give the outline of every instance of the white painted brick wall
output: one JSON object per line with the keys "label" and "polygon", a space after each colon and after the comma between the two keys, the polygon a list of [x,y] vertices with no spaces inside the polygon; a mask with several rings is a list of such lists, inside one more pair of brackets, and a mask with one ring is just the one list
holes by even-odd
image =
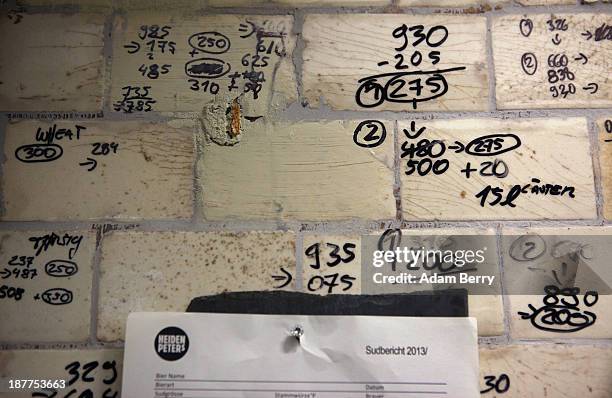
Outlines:
{"label": "white painted brick wall", "polygon": [[[74,383],[75,396],[88,389],[99,395],[119,388],[120,376],[108,385],[102,381],[121,371],[124,324],[129,311],[182,311],[193,297],[226,291],[271,290],[292,279],[284,288],[319,294],[331,293],[320,281],[337,275],[352,283],[333,288],[331,294],[361,294],[361,236],[399,227],[407,234],[477,231],[497,242],[490,264],[503,270],[512,265],[503,233],[514,230],[542,233],[608,234],[612,209],[611,157],[608,140],[612,140],[609,41],[601,24],[612,25],[612,11],[606,1],[532,0],[384,0],[170,1],[113,0],[67,1],[27,0],[20,7],[11,2],[0,3],[0,181],[0,287],[25,289],[22,300],[0,300],[0,312],[11,320],[0,324],[0,376],[67,377],[67,368],[99,361],[93,383]],[[543,296],[469,296],[469,311],[479,322],[482,391],[507,377],[511,384],[507,392],[486,391],[482,396],[525,397],[609,397],[612,393],[612,312],[606,295],[593,307],[598,321],[580,332],[561,334],[537,330],[517,313]],[[441,158],[449,161],[449,170],[438,175],[407,173],[410,157],[402,147],[423,139],[442,140],[448,146],[493,133],[518,135],[522,146],[502,154],[477,157],[450,148]],[[386,99],[371,107],[358,106],[355,99],[362,78],[393,71],[401,57],[411,76],[430,77],[440,68],[466,67],[445,75],[448,91],[438,98],[413,105],[401,99],[418,91],[416,83],[394,83],[385,90]],[[576,198],[521,195],[513,206],[481,205],[475,195],[488,185],[508,188],[534,179],[575,187]],[[392,34],[400,25],[446,26],[449,36],[439,48],[415,43],[419,36],[408,36],[409,46],[400,51],[402,36]],[[356,258],[335,267],[313,268],[308,249],[319,243],[323,265],[331,258],[328,243],[352,247]],[[58,243],[37,254],[30,238],[53,233],[84,236],[77,253]],[[468,162],[480,168],[486,162],[503,161],[509,169],[507,178],[462,173]],[[73,261],[79,273],[56,279],[44,271],[56,260]],[[45,291],[60,288],[72,292],[72,301],[60,306],[47,305]],[[56,130],[84,127],[78,140],[63,131],[50,142],[36,132],[56,125]],[[380,100],[378,85],[369,85],[360,99],[367,105]],[[386,127],[371,131],[379,146],[358,146],[373,125]],[[13,269],[35,268],[39,276],[28,280]],[[416,48],[424,59],[416,66],[410,63]],[[422,127],[426,128],[418,139],[405,137],[404,128],[413,136]],[[168,64],[168,74],[151,72]],[[170,27],[164,38],[155,27]],[[568,71],[559,55],[568,55]]]}
{"label": "white painted brick wall", "polygon": [[104,74],[103,61],[103,33],[104,17],[96,14],[64,15],[30,15],[14,23],[18,19],[8,19],[4,16],[0,24],[0,58],[2,63],[0,70],[0,108],[5,111],[100,111],[102,104],[102,90]]}

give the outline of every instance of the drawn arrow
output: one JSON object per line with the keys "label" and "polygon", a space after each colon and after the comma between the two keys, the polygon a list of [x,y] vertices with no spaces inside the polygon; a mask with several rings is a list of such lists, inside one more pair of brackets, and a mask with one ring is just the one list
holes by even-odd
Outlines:
{"label": "drawn arrow", "polygon": [[87,160],[88,161],[79,163],[80,166],[91,166],[86,170],[88,171],[92,171],[96,168],[97,164],[97,161],[94,159],[87,157]]}
{"label": "drawn arrow", "polygon": [[561,42],[561,38],[559,37],[559,33],[556,33],[553,39],[552,38],[552,43],[556,45],[559,45]]}
{"label": "drawn arrow", "polygon": [[0,274],[2,274],[2,279],[6,279],[10,277],[12,273],[11,272],[9,269],[5,268]]}
{"label": "drawn arrow", "polygon": [[132,42],[129,44],[124,45],[124,48],[128,49],[128,53],[131,54],[133,54],[139,51],[140,49],[140,44],[134,41],[130,41]]}
{"label": "drawn arrow", "polygon": [[588,63],[588,59],[586,55],[580,52],[578,56],[574,57],[574,60],[577,61],[583,60],[582,64],[584,65]]}
{"label": "drawn arrow", "polygon": [[587,86],[583,87],[583,90],[588,91],[590,91],[591,94],[595,94],[598,90],[598,84],[596,83],[589,83]]}
{"label": "drawn arrow", "polygon": [[582,33],[581,35],[587,38],[586,39],[586,40],[590,40],[593,36],[593,35],[590,31],[586,30],[588,31]]}
{"label": "drawn arrow", "polygon": [[410,131],[417,134],[410,134],[410,133],[407,129],[403,129],[403,132],[408,139],[413,139],[417,138],[425,131],[426,127],[421,127],[421,128],[417,130],[416,127],[416,123],[415,121],[411,121],[410,127]]}
{"label": "drawn arrow", "polygon": [[459,153],[463,151],[465,147],[461,142],[455,140],[454,145],[449,146],[448,149],[453,150],[455,150],[455,153]]}
{"label": "drawn arrow", "polygon": [[248,20],[245,22],[248,24],[240,23],[239,28],[239,32],[243,33],[245,33],[239,37],[243,38],[247,38],[251,36],[256,30],[256,27],[254,23]]}
{"label": "drawn arrow", "polygon": [[272,279],[276,281],[285,281],[286,279],[286,282],[285,282],[279,286],[276,286],[275,289],[279,289],[283,288],[291,283],[292,279],[292,275],[282,267],[280,269],[283,274],[284,272],[284,275],[272,275]]}

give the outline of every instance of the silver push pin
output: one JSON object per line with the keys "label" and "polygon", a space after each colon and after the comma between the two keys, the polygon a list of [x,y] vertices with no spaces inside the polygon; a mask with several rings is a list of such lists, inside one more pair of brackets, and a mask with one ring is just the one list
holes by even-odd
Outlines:
{"label": "silver push pin", "polygon": [[298,343],[300,343],[300,340],[301,338],[304,334],[304,330],[302,326],[298,325],[296,325],[293,329],[289,331],[289,335],[297,339]]}

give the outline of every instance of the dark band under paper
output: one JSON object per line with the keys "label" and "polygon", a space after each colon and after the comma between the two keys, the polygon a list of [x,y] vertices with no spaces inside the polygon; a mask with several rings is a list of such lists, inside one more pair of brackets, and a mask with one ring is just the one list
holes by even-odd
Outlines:
{"label": "dark band under paper", "polygon": [[329,295],[325,296],[296,292],[277,291],[267,292],[240,292],[226,293],[210,296],[204,296],[193,299],[187,308],[187,312],[226,313],[308,315],[352,315],[375,316],[411,316],[434,317],[463,317],[468,316],[468,300],[466,290],[460,289],[423,293],[367,295]]}

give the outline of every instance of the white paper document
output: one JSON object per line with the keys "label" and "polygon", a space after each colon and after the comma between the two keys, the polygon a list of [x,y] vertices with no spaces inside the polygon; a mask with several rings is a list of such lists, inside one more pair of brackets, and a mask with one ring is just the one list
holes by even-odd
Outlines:
{"label": "white paper document", "polygon": [[475,398],[480,396],[476,321],[472,318],[426,318],[404,317],[260,315],[183,313],[134,313],[129,316],[126,336],[122,398],[182,397],[187,398],[234,398],[238,397],[269,398],[398,398],[416,397]]}

